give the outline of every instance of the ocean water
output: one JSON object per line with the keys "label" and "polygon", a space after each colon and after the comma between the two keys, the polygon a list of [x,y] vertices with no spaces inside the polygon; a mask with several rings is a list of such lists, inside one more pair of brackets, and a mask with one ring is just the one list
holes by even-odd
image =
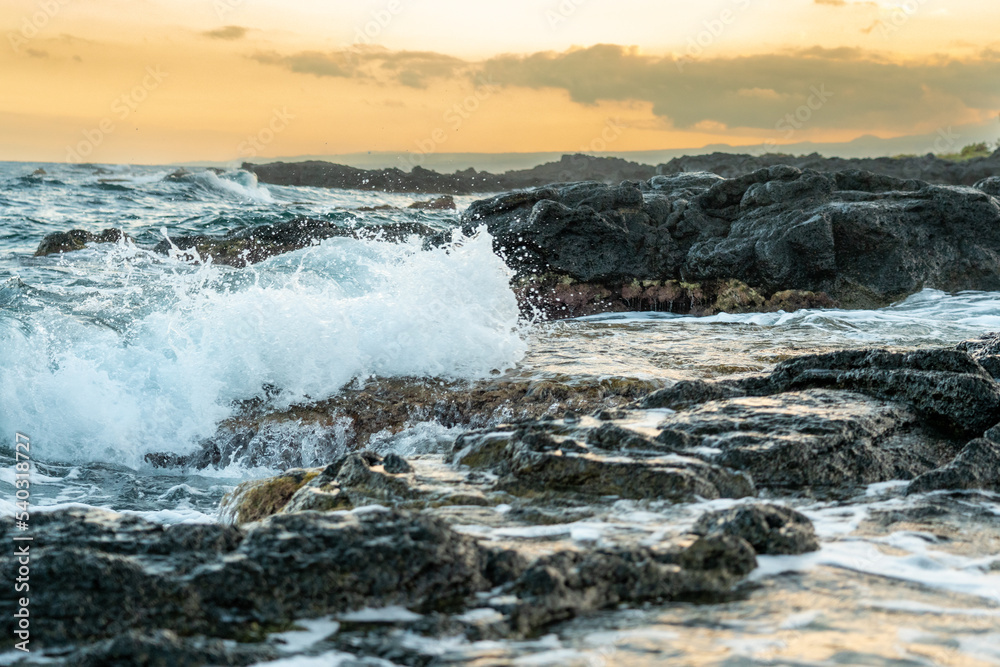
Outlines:
{"label": "ocean water", "polygon": [[[485,230],[443,249],[423,250],[420,242],[334,239],[242,269],[195,263],[142,249],[172,235],[223,233],[304,216],[348,226],[414,222],[449,230],[474,197],[457,197],[459,212],[405,209],[418,196],[262,185],[248,172],[175,174],[175,168],[0,163],[0,438],[12,443],[15,431],[30,435],[36,467],[32,485],[36,512],[78,503],[136,513],[161,522],[215,521],[221,496],[242,480],[274,472],[234,463],[223,470],[192,472],[147,467],[146,453],[190,453],[246,400],[261,400],[276,409],[334,396],[350,383],[372,377],[474,380],[500,376],[584,381],[611,376],[675,380],[760,372],[795,354],[877,345],[902,349],[951,344],[1000,328],[1000,294],[924,292],[877,311],[808,311],[695,318],[653,313],[618,314],[551,323],[520,319],[507,268],[493,253]],[[737,609],[717,609],[711,628],[697,635],[679,630],[670,610],[603,618],[603,629],[582,621],[556,636],[506,648],[528,664],[659,664],[648,655],[704,644],[702,657],[686,664],[751,664],[788,654],[836,627],[861,643],[866,629],[852,625],[862,601],[878,617],[894,615],[901,657],[864,664],[998,664],[1000,655],[1000,568],[979,550],[935,551],[920,534],[863,532],[867,516],[909,501],[890,483],[846,504],[794,502],[816,521],[825,545],[820,553],[795,559],[764,559],[756,577],[801,607],[801,591],[781,584],[789,571],[822,582],[861,573],[875,582],[850,605],[800,610],[786,619],[739,626]],[[680,531],[715,502],[676,507],[624,502],[590,520],[504,533],[469,525],[468,532],[499,541],[547,539],[554,544],[614,543],[618,535],[654,539]],[[136,239],[46,258],[32,255],[45,234],[72,229],[98,230],[119,227]],[[424,423],[391,443],[406,455],[421,454],[424,442],[458,434]],[[14,476],[8,452],[0,456],[0,512],[12,512]],[[983,494],[967,499],[977,512],[1000,516],[1000,497]],[[449,650],[473,659],[497,648],[458,643]],[[898,581],[932,591],[924,596],[903,594],[885,582]],[[921,616],[937,618],[935,627],[910,627]],[[947,656],[912,648],[946,644]],[[368,213],[354,209],[385,204],[400,208]],[[828,656],[793,664],[827,664]]]}

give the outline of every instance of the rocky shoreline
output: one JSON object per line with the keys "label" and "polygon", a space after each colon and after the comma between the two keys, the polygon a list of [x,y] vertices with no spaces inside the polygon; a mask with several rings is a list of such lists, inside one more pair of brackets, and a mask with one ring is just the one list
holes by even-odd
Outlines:
{"label": "rocky shoreline", "polygon": [[[687,615],[670,630],[687,640],[702,609],[739,616],[751,604],[843,590],[845,582],[828,573],[781,575],[794,558],[821,560],[839,538],[823,532],[805,510],[823,505],[846,516],[881,492],[889,501],[839,534],[910,531],[940,548],[972,555],[980,572],[1000,572],[1000,516],[966,501],[1000,495],[1000,333],[952,346],[907,350],[873,348],[786,356],[765,371],[678,381],[662,378],[498,376],[476,382],[405,378],[359,380],[334,397],[278,410],[262,399],[247,401],[190,455],[152,454],[145,461],[152,467],[191,471],[221,470],[233,463],[285,472],[241,483],[220,502],[219,523],[162,525],[125,513],[73,506],[33,516],[32,574],[45,583],[32,593],[33,641],[65,664],[251,664],[293,656],[341,653],[346,665],[518,664],[520,646],[543,646],[549,634],[625,612]],[[421,240],[423,248],[445,247],[485,227],[513,273],[512,284],[525,312],[554,318],[630,310],[700,314],[822,307],[876,308],[923,289],[1000,291],[1000,203],[996,178],[961,188],[849,170],[829,174],[780,164],[729,179],[705,172],[655,176],[611,185],[592,181],[531,188],[474,202],[447,231],[414,222],[347,226],[306,218],[215,236],[174,237],[151,250],[241,267],[333,237]],[[47,236],[36,254],[43,256],[125,238],[117,229],[95,234],[75,230]],[[413,456],[393,447],[393,438],[430,423],[449,433]],[[851,618],[875,586],[830,602]],[[14,599],[0,597],[3,636],[14,637]],[[317,635],[307,646],[289,639],[306,628]],[[0,530],[9,540],[16,524],[3,517]],[[0,563],[11,572],[15,556],[5,553]]]}
{"label": "rocky shoreline", "polygon": [[735,178],[766,168],[782,165],[828,173],[858,170],[904,180],[914,179],[941,185],[972,185],[986,178],[1000,175],[1000,149],[991,155],[958,161],[941,158],[934,155],[873,158],[848,158],[826,157],[816,154],[797,156],[778,153],[758,155],[719,153],[678,157],[657,166],[639,164],[618,158],[596,157],[581,154],[565,155],[559,160],[527,169],[495,174],[468,169],[450,174],[443,174],[417,166],[407,173],[397,168],[367,170],[321,161],[291,163],[243,164],[242,169],[255,173],[262,184],[287,185],[410,193],[439,193],[460,195],[532,188],[554,183],[593,181],[614,185],[624,180],[648,180],[657,174],[671,176],[684,173],[706,172],[729,178]]}
{"label": "rocky shoreline", "polygon": [[[513,286],[525,313],[538,313],[550,319],[624,311],[656,311],[695,315],[786,310],[817,307],[880,308],[929,287],[945,291],[1000,290],[1000,178],[988,178],[970,187],[932,185],[918,180],[902,180],[859,170],[826,174],[779,164],[729,180],[706,172],[656,176],[647,181],[624,181],[616,186],[589,181],[521,190],[474,202],[461,215],[460,230],[468,235],[483,227],[493,236],[495,250],[514,271]],[[298,217],[291,221],[235,231],[226,237],[190,236],[161,241],[153,251],[241,267],[333,237],[375,238],[397,242],[417,235],[428,249],[452,241],[455,235],[415,222],[352,226]],[[99,235],[73,229],[45,237],[35,254],[41,256],[81,249],[86,243],[117,240],[123,232],[108,229]]]}
{"label": "rocky shoreline", "polygon": [[457,195],[489,193],[576,181],[594,181],[616,183],[626,180],[647,180],[657,173],[656,168],[616,158],[599,158],[580,154],[563,156],[560,161],[545,164],[529,169],[496,174],[468,169],[450,174],[442,174],[416,165],[409,173],[397,168],[366,170],[320,161],[308,161],[295,163],[243,164],[241,168],[255,174],[263,184],[303,186],[406,193],[431,193]]}
{"label": "rocky shoreline", "polygon": [[[68,509],[36,515],[31,573],[46,583],[32,594],[32,611],[40,620],[32,638],[72,664],[103,664],[153,655],[162,664],[250,664],[288,654],[272,639],[302,621],[331,615],[342,620],[323,646],[364,659],[382,658],[406,665],[440,664],[411,638],[461,637],[464,642],[531,639],[562,622],[623,606],[717,603],[747,595],[759,557],[807,553],[820,548],[812,522],[788,504],[805,499],[848,500],[881,481],[910,480],[900,494],[1000,492],[1000,336],[992,335],[957,346],[903,353],[872,349],[800,357],[781,363],[769,374],[637,388],[624,392],[577,392],[574,412],[549,396],[511,421],[502,419],[497,401],[482,400],[465,415],[466,429],[443,456],[403,457],[362,448],[316,468],[293,468],[274,478],[246,482],[223,499],[220,524],[168,526],[98,509]],[[569,542],[545,527],[574,525],[626,502],[695,508],[710,499],[732,499],[729,509],[702,511],[667,535],[624,532],[610,539],[581,535]],[[5,636],[13,637],[13,600],[0,599]],[[387,607],[406,610],[365,623],[358,610]],[[496,539],[505,532],[511,535],[538,533],[542,541]],[[950,511],[934,515],[942,527],[960,520]],[[995,519],[971,519],[986,532],[997,529]],[[14,529],[13,519],[3,518],[0,529],[8,537]],[[4,554],[2,567],[13,568],[12,555]]]}
{"label": "rocky shoreline", "polygon": [[915,179],[941,185],[962,185],[971,186],[984,179],[1000,175],[1000,149],[991,155],[959,161],[940,158],[934,155],[872,158],[847,158],[825,157],[815,153],[804,156],[769,154],[757,156],[742,154],[717,153],[675,158],[656,167],[656,174],[669,175],[690,172],[706,171],[728,178],[734,178],[764,168],[781,165],[824,172],[835,172],[851,170],[861,170],[904,180]]}

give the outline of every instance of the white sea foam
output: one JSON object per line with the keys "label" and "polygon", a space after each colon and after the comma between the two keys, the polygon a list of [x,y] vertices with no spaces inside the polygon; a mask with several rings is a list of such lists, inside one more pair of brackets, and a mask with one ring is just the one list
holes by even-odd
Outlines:
{"label": "white sea foam", "polygon": [[895,337],[918,339],[923,336],[939,334],[945,337],[973,336],[985,331],[1000,330],[1000,296],[995,292],[961,292],[953,295],[932,288],[924,290],[886,308],[870,310],[807,309],[791,312],[728,314],[722,313],[712,316],[698,317],[658,312],[613,313],[577,318],[581,322],[647,323],[660,321],[676,323],[704,325],[746,325],[768,328],[809,328],[827,331],[848,339],[870,340],[874,343],[898,343]]}
{"label": "white sea foam", "polygon": [[301,620],[296,621],[297,629],[281,633],[271,634],[269,640],[277,646],[278,650],[284,653],[294,653],[307,650],[316,644],[337,633],[341,624],[328,617],[315,619]]}
{"label": "white sea foam", "polygon": [[381,608],[366,608],[341,615],[337,619],[343,622],[368,623],[411,623],[420,620],[423,616],[400,606],[390,606]]}
{"label": "white sea foam", "polygon": [[[257,663],[257,667],[336,667],[345,664],[358,665],[357,658],[354,654],[333,651],[314,656],[294,656],[273,661]],[[395,663],[376,658],[370,658],[367,664],[377,667],[395,667]]]}
{"label": "white sea foam", "polygon": [[[963,556],[934,548],[937,539],[934,535],[912,531],[899,531],[877,537],[859,537],[851,535],[874,509],[903,508],[917,501],[919,496],[844,506],[799,507],[813,522],[822,543],[820,551],[794,556],[759,556],[759,567],[751,573],[750,580],[760,580],[786,572],[804,572],[819,566],[833,567],[901,581],[910,582],[928,587],[981,598],[993,604],[1000,603],[1000,579],[988,573],[996,556]],[[989,503],[980,502],[980,506],[989,507]]]}
{"label": "white sea foam", "polygon": [[[151,264],[129,279],[147,282],[143,289],[156,297],[137,315],[121,304],[121,293],[109,290],[95,307],[84,303],[69,311],[52,308],[0,314],[0,431],[29,430],[39,457],[66,461],[105,460],[137,466],[148,451],[185,452],[233,412],[233,402],[261,396],[266,386],[276,407],[329,397],[355,378],[404,376],[473,379],[510,368],[524,353],[516,300],[509,286],[509,271],[492,252],[491,239],[484,234],[448,248],[422,252],[418,244],[390,244],[339,238],[259,266],[254,280],[225,281],[237,273],[209,266],[194,271]],[[122,310],[122,328],[107,325],[116,307]]]}
{"label": "white sea foam", "polygon": [[188,175],[186,179],[206,190],[236,198],[242,201],[257,203],[271,203],[275,201],[273,196],[266,186],[260,185],[255,174],[242,170],[236,170],[219,175],[212,171],[201,171]]}

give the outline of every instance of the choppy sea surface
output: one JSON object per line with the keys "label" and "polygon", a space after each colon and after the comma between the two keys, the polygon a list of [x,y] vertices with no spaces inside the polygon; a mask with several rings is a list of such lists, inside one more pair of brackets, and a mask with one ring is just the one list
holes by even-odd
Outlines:
{"label": "choppy sea surface", "polygon": [[[225,470],[195,473],[152,469],[143,464],[146,453],[189,453],[244,401],[256,398],[281,407],[330,397],[360,377],[412,377],[477,380],[502,375],[583,381],[597,377],[700,378],[761,371],[795,354],[874,345],[904,349],[952,344],[1000,328],[1000,293],[924,291],[890,307],[873,311],[808,311],[695,318],[658,313],[618,314],[551,323],[520,320],[508,273],[484,231],[442,249],[423,250],[418,239],[402,244],[340,237],[242,269],[191,262],[141,249],[172,236],[221,233],[306,216],[348,226],[416,221],[442,230],[454,226],[462,209],[477,197],[457,197],[458,212],[406,209],[419,196],[262,185],[247,171],[176,173],[176,168],[0,163],[0,440],[0,513],[13,512],[14,476],[10,457],[15,431],[32,437],[34,511],[83,504],[136,513],[159,522],[214,521],[221,496],[244,479],[274,472],[234,464]],[[815,521],[824,545],[819,553],[798,557],[762,557],[754,594],[734,603],[622,610],[571,623],[549,637],[503,649],[516,651],[523,664],[794,664],[975,665],[1000,663],[1000,537],[967,535],[946,545],[918,529],[880,532],[870,518],[924,499],[900,496],[891,482],[845,504],[795,503]],[[617,532],[655,536],[676,532],[717,502],[677,507],[623,501],[588,522],[544,527],[549,538],[586,542],[613,538]],[[32,256],[42,238],[53,231],[123,229],[136,239],[48,257]],[[977,493],[966,499],[969,514],[1000,518],[1000,497]],[[487,664],[494,647],[457,643],[442,652]],[[419,453],[422,432],[438,443],[444,430],[425,424],[400,438],[408,454]],[[337,664],[332,654],[289,664]],[[484,538],[532,540],[539,535],[491,535],[485,527]],[[397,208],[363,213],[355,209],[386,204]]]}

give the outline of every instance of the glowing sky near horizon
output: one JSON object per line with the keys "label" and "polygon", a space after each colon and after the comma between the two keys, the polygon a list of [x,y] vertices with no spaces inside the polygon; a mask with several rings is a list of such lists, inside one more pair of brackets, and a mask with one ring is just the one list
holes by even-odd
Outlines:
{"label": "glowing sky near horizon", "polygon": [[454,0],[6,0],[0,8],[0,160],[61,160],[87,148],[87,161],[147,163],[379,151],[490,152],[576,151],[594,147],[623,151],[695,147],[713,143],[742,144],[845,141],[867,134],[889,137],[933,132],[944,126],[993,122],[1000,107],[1000,3],[975,0],[884,2],[841,0],[717,0],[700,2],[621,0],[464,1]]}

